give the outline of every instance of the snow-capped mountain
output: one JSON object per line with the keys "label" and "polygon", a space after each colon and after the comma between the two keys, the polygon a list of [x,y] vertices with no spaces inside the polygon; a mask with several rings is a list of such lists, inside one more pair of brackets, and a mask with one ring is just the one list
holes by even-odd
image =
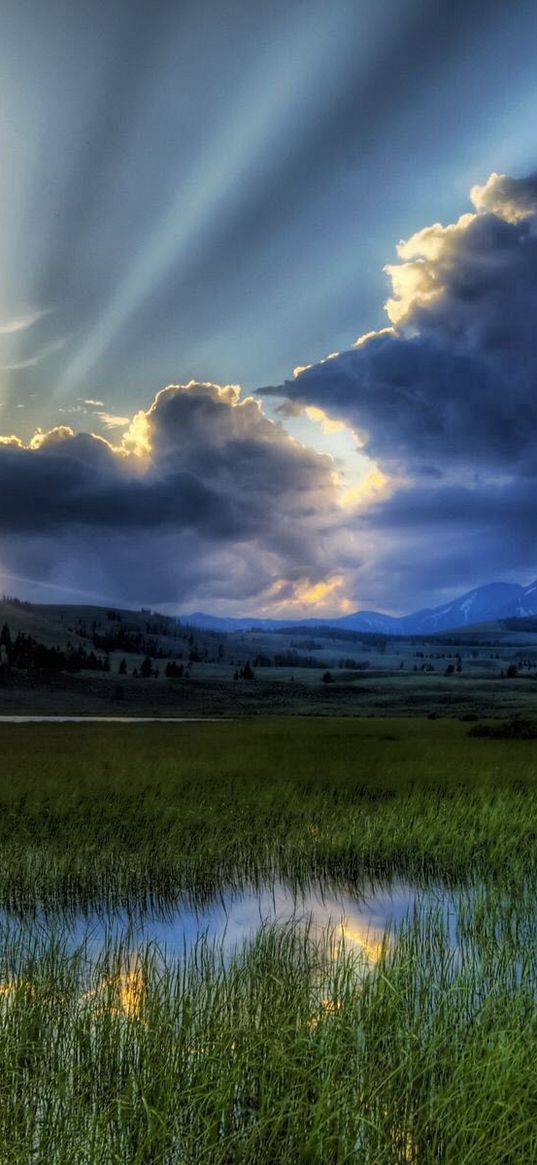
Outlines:
{"label": "snow-capped mountain", "polygon": [[507,618],[537,616],[537,580],[526,587],[516,584],[497,582],[478,587],[447,603],[435,608],[426,608],[401,617],[395,617],[379,612],[363,610],[339,618],[329,619],[286,620],[224,617],[214,616],[200,612],[182,616],[181,621],[192,626],[218,631],[231,632],[254,630],[274,630],[287,627],[320,625],[372,633],[408,635],[417,634],[432,634]]}
{"label": "snow-capped mountain", "polygon": [[[482,623],[504,618],[537,614],[537,582],[526,588],[519,585],[499,582],[485,585],[464,594],[453,601],[431,609],[423,609],[405,616],[393,619],[370,612],[358,612],[345,618],[339,624],[361,630],[369,629],[369,624],[379,620],[378,624],[370,629],[400,634],[429,634]],[[362,625],[362,615],[367,618]]]}

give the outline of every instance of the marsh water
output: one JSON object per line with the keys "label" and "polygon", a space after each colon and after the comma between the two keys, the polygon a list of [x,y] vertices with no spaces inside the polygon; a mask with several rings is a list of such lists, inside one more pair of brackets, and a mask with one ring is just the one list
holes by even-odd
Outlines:
{"label": "marsh water", "polygon": [[120,943],[134,950],[151,946],[168,960],[187,956],[202,942],[221,951],[225,959],[253,940],[262,928],[270,925],[306,928],[314,939],[330,933],[335,944],[353,948],[371,963],[377,962],[385,937],[394,935],[398,927],[418,912],[431,908],[440,916],[449,936],[455,942],[458,912],[458,894],[441,886],[417,887],[401,879],[388,884],[368,883],[358,889],[317,883],[302,889],[279,882],[271,886],[224,890],[201,902],[193,898],[182,898],[171,904],[158,903],[143,910],[103,910],[33,913],[31,919],[3,915],[4,927],[25,927],[25,920],[35,934],[35,927],[52,935],[57,934],[71,950],[83,945],[91,959],[97,958],[106,945]]}

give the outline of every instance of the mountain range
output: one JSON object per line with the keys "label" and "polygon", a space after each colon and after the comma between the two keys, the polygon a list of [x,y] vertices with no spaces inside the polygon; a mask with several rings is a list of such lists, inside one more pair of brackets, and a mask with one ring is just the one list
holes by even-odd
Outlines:
{"label": "mountain range", "polygon": [[231,632],[254,630],[275,630],[297,626],[331,626],[344,630],[395,635],[433,634],[508,618],[537,616],[537,580],[525,587],[518,584],[495,582],[476,588],[445,604],[434,608],[425,608],[403,616],[395,617],[374,611],[362,610],[340,617],[329,619],[278,620],[247,617],[222,617],[200,612],[180,616],[181,621],[195,627],[218,631]]}

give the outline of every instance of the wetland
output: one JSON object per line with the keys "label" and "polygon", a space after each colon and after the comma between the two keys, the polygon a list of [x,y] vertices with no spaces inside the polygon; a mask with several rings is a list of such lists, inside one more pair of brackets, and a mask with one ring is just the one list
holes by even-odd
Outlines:
{"label": "wetland", "polygon": [[533,1082],[537,1008],[537,741],[470,734],[468,724],[451,720],[316,720],[287,717],[198,724],[1,724],[0,739],[4,760],[0,784],[0,1160],[8,1165],[131,1162],[137,1165],[329,1162],[504,1165],[535,1160],[537,1096]]}

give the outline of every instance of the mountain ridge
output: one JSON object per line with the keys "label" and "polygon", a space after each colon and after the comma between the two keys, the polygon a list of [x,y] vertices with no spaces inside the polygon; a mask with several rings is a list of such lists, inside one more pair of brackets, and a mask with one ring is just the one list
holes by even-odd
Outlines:
{"label": "mountain ridge", "polygon": [[397,635],[431,634],[458,629],[501,619],[532,616],[537,615],[537,580],[525,586],[516,583],[494,582],[473,589],[448,602],[432,608],[425,608],[400,616],[391,616],[378,611],[364,610],[333,618],[282,619],[216,616],[199,611],[179,616],[181,622],[203,629],[233,632],[254,630],[267,631],[302,626],[323,626],[362,632]]}

